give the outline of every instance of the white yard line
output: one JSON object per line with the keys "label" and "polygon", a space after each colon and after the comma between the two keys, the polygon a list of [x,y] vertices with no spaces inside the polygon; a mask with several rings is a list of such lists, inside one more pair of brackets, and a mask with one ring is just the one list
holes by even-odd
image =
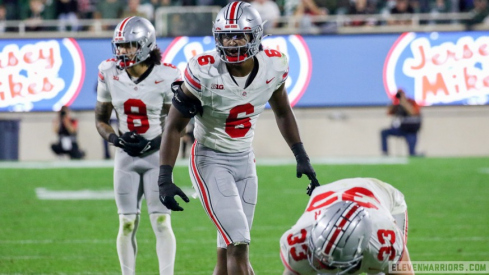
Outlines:
{"label": "white yard line", "polygon": [[[114,164],[113,160],[67,160],[63,161],[31,161],[9,162],[0,162],[0,169],[48,169],[71,168],[112,168]],[[400,157],[352,157],[348,158],[311,158],[311,163],[316,164],[343,165],[361,164],[368,165],[375,165],[380,164],[393,165],[408,164],[409,160],[408,158]],[[294,158],[259,158],[256,160],[257,165],[269,166],[292,165],[296,163]],[[188,160],[178,159],[175,166],[188,166]]]}
{"label": "white yard line", "polygon": [[[83,239],[61,240],[50,239],[38,240],[26,239],[24,240],[0,240],[0,244],[5,245],[29,245],[52,244],[112,244],[116,241],[113,239]],[[430,238],[424,237],[412,238],[408,238],[408,242],[411,241],[436,242],[474,242],[489,241],[489,237],[485,236],[470,236],[472,237],[450,238]],[[153,243],[155,240],[138,239],[138,243]],[[198,243],[215,243],[215,239],[210,239],[208,240],[199,240]],[[183,239],[178,241],[180,243],[196,243],[196,240],[185,240]],[[278,238],[276,241],[278,242]]]}
{"label": "white yard line", "polygon": [[[40,187],[42,188],[36,188],[35,191],[37,198],[41,200],[114,200],[115,198],[113,190],[91,190],[87,189],[79,190],[50,190],[46,188]],[[186,193],[191,198],[197,199],[197,195],[194,189],[190,187],[182,187],[182,191]]]}
{"label": "white yard line", "polygon": [[479,171],[479,173],[488,174],[489,174],[489,168],[480,168]]}

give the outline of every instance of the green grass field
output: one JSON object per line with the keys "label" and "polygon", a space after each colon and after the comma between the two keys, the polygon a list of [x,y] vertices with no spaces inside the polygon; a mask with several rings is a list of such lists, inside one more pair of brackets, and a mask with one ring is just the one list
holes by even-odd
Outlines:
{"label": "green grass field", "polygon": [[[115,243],[118,227],[118,220],[115,203],[112,199],[96,200],[40,200],[36,194],[36,188],[44,188],[49,191],[112,190],[112,168],[0,169],[0,274],[120,274]],[[377,165],[314,165],[320,182],[325,183],[347,177],[376,177],[395,186],[404,193],[408,205],[409,217],[409,233],[408,246],[412,261],[489,261],[489,158],[418,158],[409,160],[407,164]],[[251,261],[256,274],[281,274],[283,268],[279,258],[279,238],[284,231],[294,224],[303,211],[308,198],[305,194],[306,180],[295,178],[295,167],[291,165],[278,166],[258,166],[259,184],[259,197],[252,234]],[[190,203],[184,205],[185,211],[172,214],[173,227],[177,240],[176,274],[211,274],[215,263],[216,232],[197,199],[192,199]],[[139,249],[137,261],[137,274],[157,274],[157,263],[154,245],[155,241],[144,205],[139,231],[137,236]],[[191,187],[187,167],[176,167],[175,180],[181,187]]]}

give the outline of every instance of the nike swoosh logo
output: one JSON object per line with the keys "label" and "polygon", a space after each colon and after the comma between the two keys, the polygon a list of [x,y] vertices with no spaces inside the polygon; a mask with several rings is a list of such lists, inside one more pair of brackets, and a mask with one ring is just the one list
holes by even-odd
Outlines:
{"label": "nike swoosh logo", "polygon": [[158,84],[165,81],[163,80],[159,81],[155,81],[155,84]]}
{"label": "nike swoosh logo", "polygon": [[269,80],[266,80],[266,84],[269,84],[275,77]]}

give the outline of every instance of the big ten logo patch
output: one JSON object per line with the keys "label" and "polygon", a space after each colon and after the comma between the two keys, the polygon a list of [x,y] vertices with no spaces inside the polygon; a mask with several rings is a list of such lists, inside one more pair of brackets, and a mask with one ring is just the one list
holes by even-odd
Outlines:
{"label": "big ten logo patch", "polygon": [[403,88],[409,97],[413,98],[421,105],[452,105],[459,104],[466,105],[487,104],[489,92],[489,37],[486,32],[460,32],[458,33],[405,33],[401,35],[391,48],[384,65],[384,85],[387,93],[390,97],[394,96],[398,88]]}
{"label": "big ten logo patch", "polygon": [[13,43],[8,41],[0,42],[0,111],[46,111],[59,110],[62,105],[71,105],[81,88],[85,72],[85,64],[82,52],[74,39],[61,39],[36,42],[29,40]]}
{"label": "big ten logo patch", "polygon": [[[312,69],[312,62],[309,49],[303,38],[299,35],[290,35],[286,36],[277,36],[265,38],[262,42],[264,49],[272,49],[277,50],[283,53],[288,57],[289,67],[288,77],[285,86],[288,92],[289,100],[293,106],[297,103],[305,92],[310,80]],[[177,66],[181,71],[185,71],[188,60],[194,56],[202,53],[216,50],[214,38],[209,36],[205,37],[176,37],[165,50],[162,56],[162,62],[171,63]],[[211,89],[220,89],[217,85]]]}

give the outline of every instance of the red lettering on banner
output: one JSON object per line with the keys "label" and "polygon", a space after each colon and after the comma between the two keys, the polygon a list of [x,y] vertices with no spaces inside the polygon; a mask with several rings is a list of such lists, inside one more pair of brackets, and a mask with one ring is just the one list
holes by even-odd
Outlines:
{"label": "red lettering on banner", "polygon": [[412,66],[411,67],[412,70],[419,70],[425,67],[426,61],[425,52],[423,46],[422,46],[418,47],[418,48],[421,59],[418,65]]}
{"label": "red lettering on banner", "polygon": [[18,60],[16,56],[15,56],[13,52],[10,52],[8,55],[8,65],[6,66],[16,66],[18,64]]}
{"label": "red lettering on banner", "polygon": [[426,101],[428,93],[431,93],[436,96],[440,90],[442,92],[446,95],[449,95],[445,82],[442,76],[439,72],[437,75],[436,73],[436,79],[434,83],[431,83],[426,76],[423,76],[422,81],[422,99]]}
{"label": "red lettering on banner", "polygon": [[484,78],[483,81],[483,86],[485,87],[489,87],[489,76],[488,76]]}
{"label": "red lettering on banner", "polygon": [[14,97],[22,96],[21,92],[23,87],[22,83],[18,82],[15,82],[13,79],[13,75],[9,75],[8,78],[9,82],[9,86],[11,94],[11,98],[16,98]]}
{"label": "red lettering on banner", "polygon": [[477,76],[476,75],[472,75],[467,72],[467,68],[464,68],[464,77],[466,88],[467,90],[476,89]]}
{"label": "red lettering on banner", "polygon": [[59,72],[62,62],[60,51],[60,43],[54,40],[40,42],[35,44],[28,44],[20,48],[14,44],[10,44],[4,47],[0,53],[0,107],[13,106],[19,104],[23,104],[52,98],[66,87],[67,83],[59,76]]}
{"label": "red lettering on banner", "polygon": [[463,57],[464,59],[468,59],[472,58],[473,54],[473,53],[470,48],[469,45],[464,45],[463,48]]}
{"label": "red lettering on banner", "polygon": [[486,44],[484,44],[480,46],[478,51],[481,56],[488,56],[489,54],[489,50],[487,46],[489,45]]}
{"label": "red lettering on banner", "polygon": [[431,41],[424,37],[413,40],[410,45],[413,57],[405,60],[402,68],[405,75],[414,78],[415,98],[418,102],[429,105],[434,103],[455,101],[476,98],[480,96],[489,95],[489,67],[481,65],[487,63],[487,58],[489,55],[489,39],[486,37],[481,37],[475,40],[469,36],[463,36],[455,42],[445,42],[436,46],[430,46]]}

